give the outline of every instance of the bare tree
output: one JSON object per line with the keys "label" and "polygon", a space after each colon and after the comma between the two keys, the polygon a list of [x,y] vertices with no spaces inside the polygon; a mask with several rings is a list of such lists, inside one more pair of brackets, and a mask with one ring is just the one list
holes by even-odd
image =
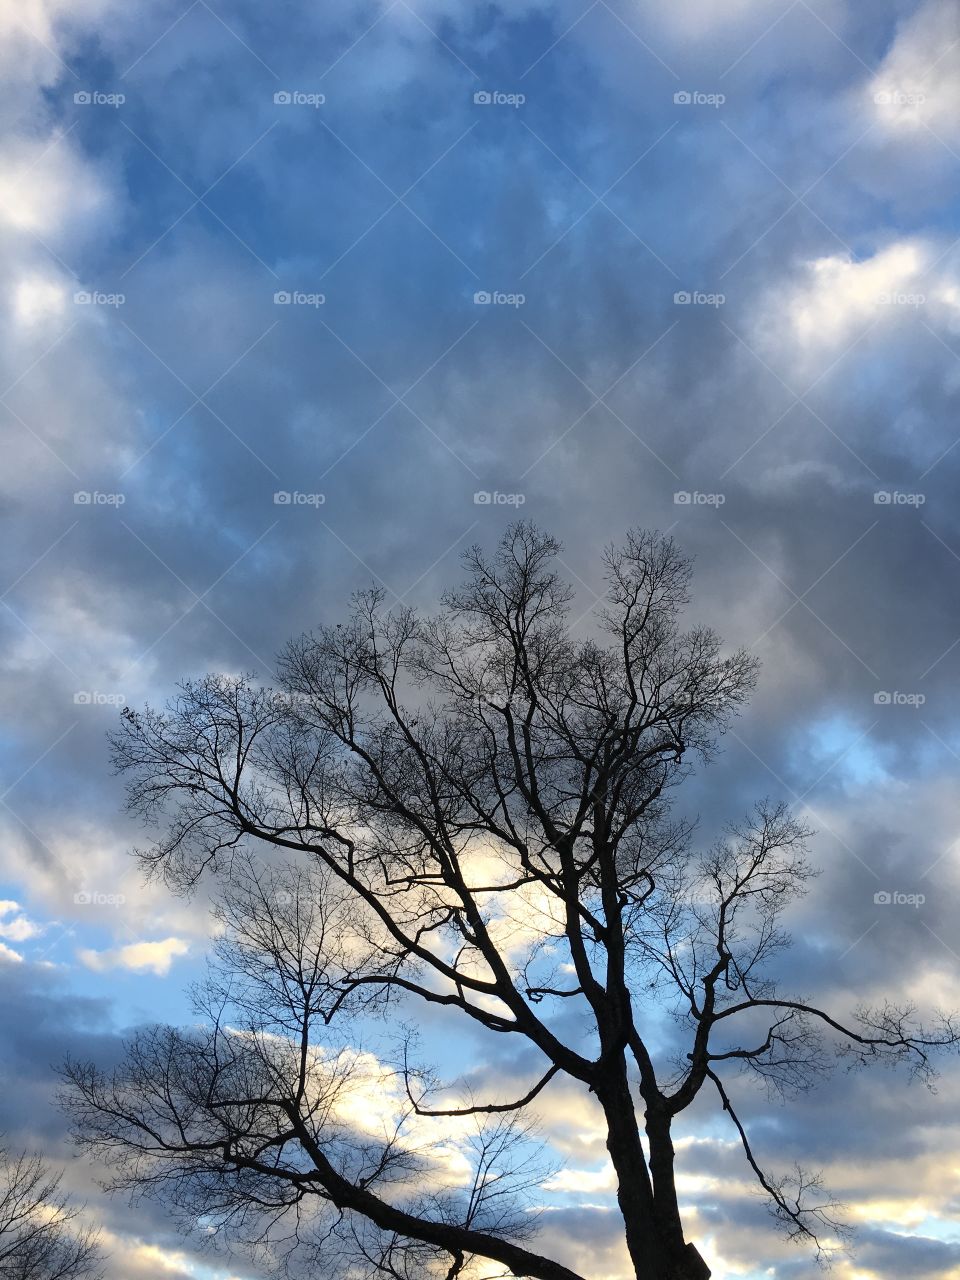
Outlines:
{"label": "bare tree", "polygon": [[[132,1043],[125,1067],[107,1076],[88,1063],[69,1068],[82,1139],[119,1165],[120,1185],[157,1191],[193,1219],[254,1243],[352,1251],[373,1274],[458,1276],[474,1257],[537,1280],[578,1280],[569,1268],[545,1256],[522,1194],[537,1179],[523,1118],[558,1077],[581,1083],[602,1108],[626,1246],[637,1280],[699,1280],[710,1272],[683,1230],[674,1175],[673,1122],[707,1086],[738,1132],[749,1165],[788,1232],[819,1244],[836,1233],[834,1207],[808,1172],[778,1177],[764,1171],[726,1084],[730,1070],[750,1071],[776,1091],[804,1088],[826,1063],[828,1038],[856,1062],[903,1062],[927,1076],[932,1051],[959,1042],[949,1017],[924,1030],[906,1008],[856,1009],[839,1018],[778,987],[767,963],[787,944],[780,917],[811,879],[803,827],[780,805],[764,804],[705,853],[673,810],[673,794],[697,760],[709,760],[722,729],[755,684],[755,662],[743,651],[725,657],[712,631],[680,629],[691,567],[669,539],[641,532],[606,554],[607,596],[597,639],[575,640],[566,624],[571,593],[553,569],[558,543],[524,522],[509,529],[492,561],[473,548],[465,586],[446,595],[439,616],[422,620],[407,608],[386,612],[381,591],[359,595],[350,621],[292,642],[281,658],[279,692],[221,675],[186,684],[167,712],[126,710],[115,748],[135,812],[169,820],[142,863],[181,891],[210,875],[223,886],[223,934],[199,1029],[147,1031]],[[419,1004],[489,1037],[491,1058],[513,1041],[533,1049],[543,1065],[518,1098],[465,1096],[440,1106],[434,1081],[406,1043],[398,1052],[395,1129],[374,1134],[343,1103],[363,1063],[347,1048],[379,1012],[400,1020]],[[446,1185],[422,1126],[443,1118],[448,1125],[479,1121],[471,1177]],[[685,1046],[673,1061],[656,1060],[650,1041],[652,1014],[668,1005]]]}
{"label": "bare tree", "polygon": [[82,1280],[100,1275],[100,1255],[94,1231],[74,1225],[80,1210],[61,1189],[62,1174],[53,1172],[39,1156],[22,1152],[13,1154],[0,1147],[0,1276],[5,1280]]}

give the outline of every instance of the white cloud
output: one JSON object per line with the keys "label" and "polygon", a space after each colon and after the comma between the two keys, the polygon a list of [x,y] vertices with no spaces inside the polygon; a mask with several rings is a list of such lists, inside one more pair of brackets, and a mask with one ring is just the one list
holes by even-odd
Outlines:
{"label": "white cloud", "polygon": [[24,958],[11,948],[7,947],[4,943],[0,942],[0,961],[4,961],[20,963]]}
{"label": "white cloud", "polygon": [[233,1280],[242,1280],[234,1272],[211,1265],[209,1261],[200,1265],[191,1253],[149,1243],[137,1237],[127,1237],[105,1228],[99,1223],[101,1243],[108,1255],[108,1280],[120,1280],[158,1280],[163,1277],[167,1280]]}
{"label": "white cloud", "polygon": [[50,83],[64,72],[63,56],[68,52],[67,23],[75,25],[92,23],[112,8],[116,0],[0,0],[0,71],[6,82],[25,82],[37,86]]}
{"label": "white cloud", "polygon": [[900,28],[891,50],[866,88],[877,120],[888,132],[909,138],[912,144],[925,134],[930,143],[936,143],[933,134],[939,134],[946,142],[960,137],[960,12],[953,0],[932,0],[919,8]]}
{"label": "white cloud", "polygon": [[28,329],[63,316],[67,306],[67,290],[62,281],[51,275],[38,272],[33,272],[20,279],[13,289],[13,313],[17,322]]}
{"label": "white cloud", "polygon": [[107,190],[89,161],[80,159],[67,143],[51,146],[48,139],[6,148],[3,157],[3,175],[0,179],[0,218],[14,229],[49,237],[59,233],[69,237],[92,217],[105,214],[107,206]]}
{"label": "white cloud", "polygon": [[615,1178],[612,1165],[608,1165],[600,1170],[582,1170],[570,1168],[563,1169],[542,1184],[544,1190],[588,1194],[595,1194],[599,1192],[609,1192],[615,1189]]}
{"label": "white cloud", "polygon": [[137,972],[151,971],[157,976],[166,976],[174,959],[189,952],[189,942],[175,937],[170,937],[159,941],[143,941],[108,950],[80,949],[77,953],[78,959],[88,968],[96,972],[104,972],[118,967]]}
{"label": "white cloud", "polygon": [[[12,900],[1,900],[0,905],[0,938],[5,938],[15,942],[22,942],[39,935],[42,931],[41,927],[22,913],[19,903]],[[10,915],[13,919],[6,919]],[[20,959],[19,954],[15,958]]]}
{"label": "white cloud", "polygon": [[807,264],[807,278],[787,300],[786,309],[794,338],[806,347],[832,345],[853,335],[855,329],[892,314],[907,314],[906,304],[890,300],[920,292],[921,278],[930,256],[926,246],[917,241],[903,240],[892,244],[862,261],[855,261],[847,255],[831,255],[813,260]]}

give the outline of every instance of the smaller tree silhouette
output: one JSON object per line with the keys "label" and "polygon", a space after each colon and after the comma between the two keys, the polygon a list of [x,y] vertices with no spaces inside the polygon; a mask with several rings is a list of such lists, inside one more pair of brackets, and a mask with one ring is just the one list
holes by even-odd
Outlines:
{"label": "smaller tree silhouette", "polygon": [[[118,1186],[154,1192],[206,1230],[307,1257],[308,1271],[454,1279],[477,1257],[536,1280],[580,1280],[543,1250],[546,1236],[526,1208],[537,1176],[526,1117],[559,1078],[594,1098],[602,1113],[627,1255],[637,1280],[701,1280],[710,1272],[683,1232],[675,1177],[672,1126],[706,1087],[730,1119],[778,1221],[815,1245],[838,1230],[835,1207],[812,1174],[767,1174],[728,1089],[728,1073],[742,1069],[783,1094],[807,1085],[828,1062],[827,1038],[856,1064],[881,1059],[929,1075],[932,1051],[959,1043],[955,1022],[942,1016],[929,1031],[892,1003],[835,1016],[777,985],[768,962],[788,944],[781,917],[813,875],[804,850],[807,831],[781,804],[764,804],[705,851],[670,803],[696,758],[708,761],[727,722],[753,687],[757,665],[745,651],[726,655],[709,629],[680,630],[691,566],[669,539],[640,532],[606,554],[607,596],[598,638],[574,639],[566,622],[571,593],[552,567],[559,544],[527,523],[511,527],[491,561],[477,548],[467,554],[468,578],[433,619],[385,609],[381,591],[358,596],[351,620],[291,643],[282,657],[280,692],[224,675],[187,683],[167,712],[125,710],[115,748],[135,812],[171,820],[142,862],[184,892],[208,875],[220,883],[222,934],[210,983],[197,996],[203,1024],[188,1031],[154,1027],[133,1038],[125,1064],[109,1075],[86,1063],[68,1067],[81,1140],[118,1165]],[[405,1036],[392,1075],[351,1046],[381,1018],[399,1021],[420,1007],[448,1020],[451,1038],[468,1025],[487,1042],[488,1063],[522,1045],[538,1064],[520,1097],[438,1099],[436,1082]],[[401,1080],[379,1133],[359,1121],[353,1098],[381,1096]],[[652,1029],[664,1007],[674,1014],[681,1047],[674,1058],[655,1049]],[[461,1142],[459,1180],[444,1175],[444,1135],[440,1123]]]}
{"label": "smaller tree silhouette", "polygon": [[62,1173],[53,1173],[40,1156],[23,1151],[13,1154],[0,1146],[0,1277],[4,1280],[94,1280],[102,1275],[100,1268],[101,1258],[95,1230],[77,1227],[75,1222],[81,1210],[61,1189]]}

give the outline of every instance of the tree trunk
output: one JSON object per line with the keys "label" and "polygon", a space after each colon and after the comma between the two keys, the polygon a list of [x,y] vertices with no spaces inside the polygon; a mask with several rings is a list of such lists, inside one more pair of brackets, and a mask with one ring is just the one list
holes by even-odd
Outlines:
{"label": "tree trunk", "polygon": [[596,1091],[607,1121],[607,1148],[617,1176],[617,1197],[625,1228],[626,1242],[637,1280],[708,1280],[710,1272],[694,1246],[684,1242],[673,1178],[673,1150],[669,1135],[669,1117],[651,1142],[651,1153],[656,1146],[657,1160],[652,1159],[648,1168],[625,1067],[622,1061],[610,1069]]}
{"label": "tree trunk", "polygon": [[685,1242],[676,1191],[674,1162],[675,1154],[670,1131],[671,1117],[664,1109],[651,1106],[646,1111],[646,1128],[650,1155],[649,1160],[654,1199],[654,1214],[664,1256],[670,1260],[664,1275],[670,1280],[708,1280],[711,1273],[695,1246]]}

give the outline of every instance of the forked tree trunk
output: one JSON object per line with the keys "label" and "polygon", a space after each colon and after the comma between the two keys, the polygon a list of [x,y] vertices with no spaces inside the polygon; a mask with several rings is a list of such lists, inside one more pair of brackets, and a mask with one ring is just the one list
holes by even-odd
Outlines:
{"label": "forked tree trunk", "polygon": [[709,1280],[711,1273],[694,1245],[684,1241],[674,1179],[674,1151],[670,1135],[670,1118],[665,1114],[647,1114],[647,1134],[650,1150],[650,1163],[648,1168],[626,1071],[621,1062],[596,1089],[607,1123],[607,1148],[617,1176],[617,1198],[625,1226],[626,1242],[637,1280]]}

